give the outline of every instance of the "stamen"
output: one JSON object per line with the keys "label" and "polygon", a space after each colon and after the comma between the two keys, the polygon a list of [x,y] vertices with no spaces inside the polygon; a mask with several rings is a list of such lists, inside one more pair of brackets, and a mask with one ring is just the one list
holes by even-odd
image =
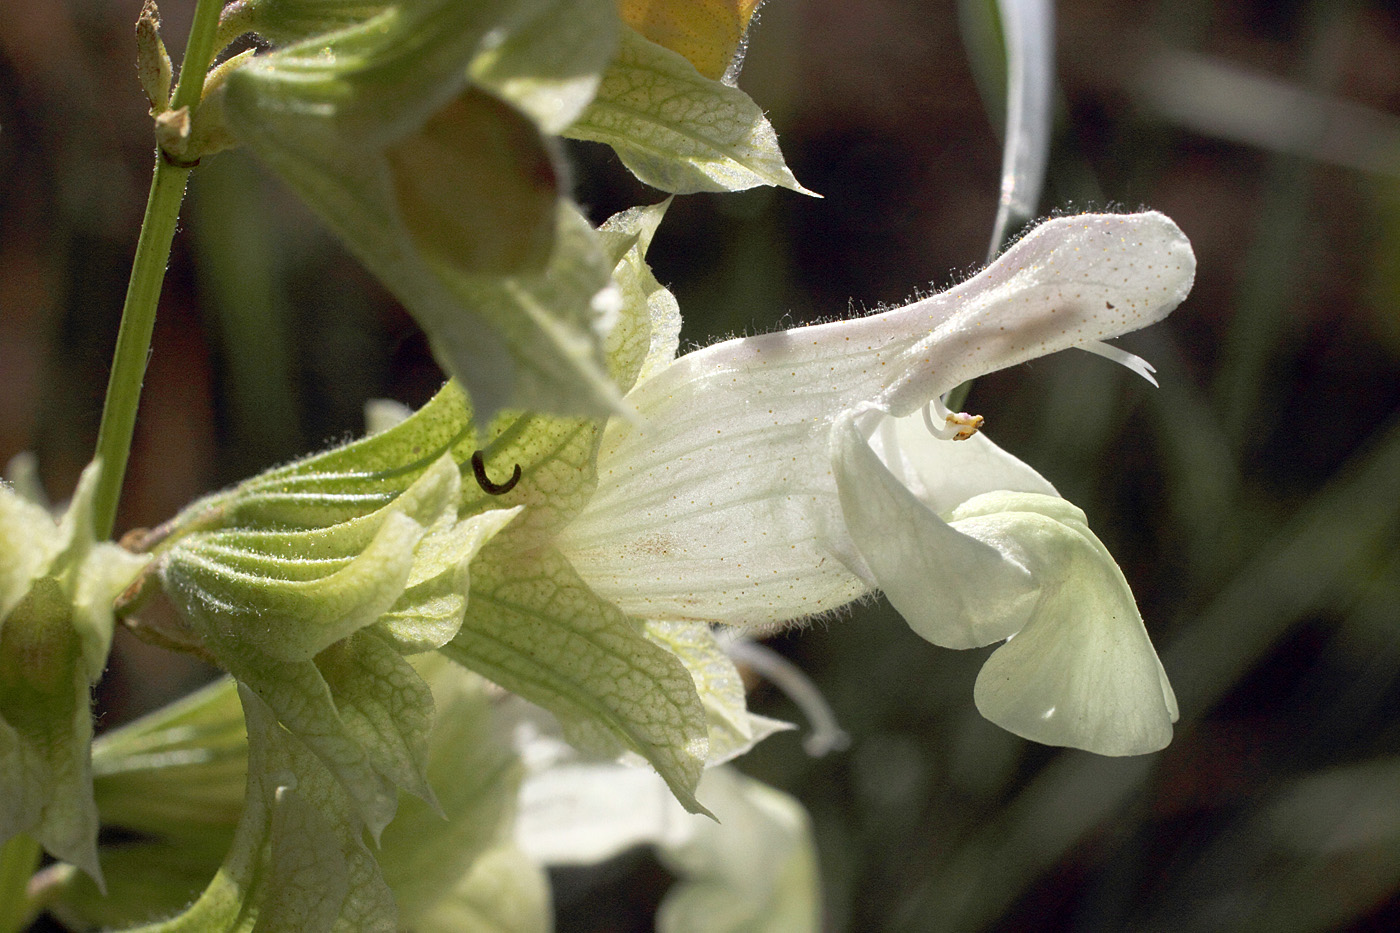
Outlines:
{"label": "stamen", "polygon": [[478,450],[471,455],[471,462],[474,476],[480,487],[487,493],[491,495],[502,495],[512,490],[521,479],[522,471],[519,463],[515,464],[511,478],[503,483],[497,484],[490,480],[486,474],[484,462],[484,451]]}
{"label": "stamen", "polygon": [[[951,413],[944,405],[941,398],[936,397],[924,406],[922,411],[926,428],[934,437],[945,440],[965,440],[976,434],[985,421],[983,416],[969,414],[965,412]],[[933,416],[934,412],[945,421],[943,426],[936,426]]]}
{"label": "stamen", "polygon": [[1156,387],[1158,383],[1154,376],[1155,368],[1143,358],[1117,347],[1101,341],[1091,341],[1080,345],[1082,349],[1120,364],[1137,374]]}

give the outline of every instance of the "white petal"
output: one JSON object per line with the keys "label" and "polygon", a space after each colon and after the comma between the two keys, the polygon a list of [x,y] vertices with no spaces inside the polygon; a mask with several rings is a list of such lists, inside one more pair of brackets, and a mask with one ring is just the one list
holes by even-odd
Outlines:
{"label": "white petal", "polygon": [[23,497],[8,485],[0,482],[0,626],[13,608],[27,595],[34,580],[45,572],[62,547],[56,523],[45,509]]}
{"label": "white petal", "polygon": [[[886,450],[897,448],[911,474],[906,482],[933,511],[943,514],[977,495],[998,490],[1058,496],[1053,486],[1031,467],[993,443],[985,433],[980,432],[963,441],[941,440],[929,434],[923,423],[922,412],[917,412],[900,418],[886,418],[876,436],[885,439]],[[883,460],[893,469],[890,455]]]}
{"label": "white petal", "polygon": [[[1195,260],[1188,240],[1173,221],[1158,212],[1127,215],[1091,214],[1053,219],[1035,228],[977,276],[954,288],[891,313],[921,319],[928,336],[902,352],[899,359],[889,361],[899,376],[877,401],[894,415],[903,416],[966,380],[1055,352],[1131,332],[1162,319],[1186,297],[1194,278]],[[903,322],[899,326],[917,330],[919,326]]]}
{"label": "white petal", "polygon": [[1040,586],[1041,596],[1026,627],[990,656],[978,677],[974,696],[984,717],[1014,733],[1045,744],[1071,746],[1106,755],[1131,755],[1156,751],[1169,743],[1176,714],[1175,701],[1125,579],[1106,549],[1085,525],[1080,511],[1062,499],[1028,495],[993,493],[971,501],[952,516],[952,525],[1011,551],[1030,569]]}
{"label": "white petal", "polygon": [[810,819],[798,801],[728,767],[708,770],[699,790],[716,815],[716,821],[692,818],[695,828],[691,838],[680,843],[662,843],[659,856],[678,878],[657,910],[657,933],[677,933],[700,930],[728,933],[735,931],[812,931],[821,929],[820,881]]}
{"label": "white petal", "polygon": [[610,763],[573,761],[529,776],[522,786],[514,836],[518,845],[535,860],[550,865],[593,865],[636,845],[652,843],[680,844],[692,835],[698,818],[687,814],[655,771]]}
{"label": "white petal", "polygon": [[[832,460],[848,532],[871,577],[918,635],[936,644],[952,648],[978,647],[1009,637],[1022,629],[1036,600],[1036,587],[1031,574],[1008,554],[949,525],[922,503],[886,469],[859,431],[856,413],[847,413],[837,420],[832,432]],[[880,412],[868,412],[865,417],[880,417]]]}

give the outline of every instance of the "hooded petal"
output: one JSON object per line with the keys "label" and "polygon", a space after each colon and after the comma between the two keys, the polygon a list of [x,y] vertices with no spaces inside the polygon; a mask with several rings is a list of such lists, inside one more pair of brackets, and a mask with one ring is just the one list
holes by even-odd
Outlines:
{"label": "hooded petal", "polygon": [[[1035,228],[978,275],[956,287],[909,306],[895,314],[924,321],[923,338],[901,348],[897,359],[889,361],[896,374],[878,399],[893,415],[904,416],[964,381],[1065,349],[1094,343],[1128,333],[1161,320],[1183,301],[1194,280],[1195,259],[1188,240],[1173,221],[1156,211],[1129,215],[1089,214],[1053,219]],[[891,319],[891,323],[916,332],[921,329],[914,322]]]}
{"label": "hooded petal", "polygon": [[991,493],[972,500],[954,512],[949,523],[961,532],[989,542],[1027,567],[1039,585],[1038,599],[1025,628],[992,654],[978,677],[974,696],[983,716],[1014,733],[1045,744],[1071,746],[1106,755],[1130,755],[1156,751],[1169,743],[1177,713],[1176,701],[1146,631],[1126,580],[1104,546],[1085,525],[1083,513],[1066,500],[1030,494]]}
{"label": "hooded petal", "polygon": [[[964,380],[1050,352],[1133,330],[1163,317],[1186,295],[1195,270],[1189,243],[1168,217],[1152,214],[1090,215],[1053,219],[1030,233],[979,275],[947,292],[871,317],[728,341],[684,356],[635,387],[624,401],[639,417],[610,420],[598,454],[598,488],[586,508],[561,534],[561,548],[593,588],[631,614],[657,619],[705,619],[741,624],[771,624],[837,607],[869,590],[870,581],[857,572],[830,464],[829,431],[838,414],[866,403],[905,416]],[[986,461],[1022,478],[1011,488],[1042,492],[1048,490],[1008,458],[988,454]]]}

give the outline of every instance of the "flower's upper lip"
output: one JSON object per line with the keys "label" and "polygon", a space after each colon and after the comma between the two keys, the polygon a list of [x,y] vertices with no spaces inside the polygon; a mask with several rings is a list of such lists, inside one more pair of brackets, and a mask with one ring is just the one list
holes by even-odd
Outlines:
{"label": "flower's upper lip", "polygon": [[901,416],[966,380],[1066,348],[1120,336],[1162,319],[1184,299],[1194,280],[1195,260],[1189,243],[1174,222],[1157,211],[1130,215],[1093,214],[1053,219],[1031,231],[979,274],[941,293],[878,314],[721,342],[681,357],[657,375],[658,384],[639,384],[626,399],[644,415],[681,385],[698,392],[737,379],[797,380],[828,403],[831,416],[862,401],[874,401]]}

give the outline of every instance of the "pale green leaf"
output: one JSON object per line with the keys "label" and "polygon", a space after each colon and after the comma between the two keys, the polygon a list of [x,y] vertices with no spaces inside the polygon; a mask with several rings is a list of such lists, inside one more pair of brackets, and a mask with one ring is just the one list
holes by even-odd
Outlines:
{"label": "pale green leaf", "polygon": [[431,739],[428,773],[441,809],[435,810],[419,799],[404,797],[395,820],[387,827],[380,840],[380,863],[398,904],[401,926],[421,931],[423,918],[432,916],[488,849],[496,845],[514,812],[521,775],[519,761],[503,735],[497,735],[492,720],[492,703],[485,680],[435,655],[427,655],[418,661],[419,670],[432,686],[438,712]]}
{"label": "pale green leaf", "polygon": [[470,873],[463,877],[431,911],[420,918],[414,928],[415,933],[548,933],[554,929],[549,881],[543,870],[512,845],[502,845],[488,851],[477,860]]}
{"label": "pale green leaf", "polygon": [[679,346],[681,320],[678,305],[673,295],[656,280],[645,260],[653,236],[671,203],[669,199],[655,205],[631,208],[612,217],[599,229],[605,245],[627,246],[618,256],[613,276],[623,298],[623,316],[609,336],[607,352],[613,378],[624,391],[674,360]]}
{"label": "pale green leaf", "polygon": [[375,768],[397,787],[435,804],[426,774],[429,735],[435,715],[431,691],[414,669],[376,629],[359,633],[331,647],[316,658],[316,665],[330,689],[340,720],[349,736],[367,753]]}
{"label": "pale green leaf", "polygon": [[[554,247],[544,270],[503,277],[462,274],[438,263],[433,270],[461,302],[482,320],[503,343],[515,366],[511,407],[571,414],[605,416],[619,409],[621,394],[608,376],[603,346],[617,314],[619,300],[611,279],[611,266],[599,245],[596,233],[574,206],[561,201],[554,230]],[[444,319],[440,326],[424,326],[439,357],[450,361],[469,352],[481,338],[481,328],[457,319]],[[478,412],[487,410],[470,375],[453,371],[470,389]]]}
{"label": "pale green leaf", "polygon": [[615,0],[536,0],[532,3],[516,3],[519,18],[506,29],[493,33],[493,40],[474,59],[469,72],[472,80],[528,114],[545,132],[558,133],[574,121],[595,95],[605,66],[614,54],[618,40],[619,24]]}
{"label": "pale green leaf", "polygon": [[53,520],[45,509],[22,496],[7,484],[0,483],[0,558],[0,618],[0,627],[14,607],[27,593],[32,582],[45,571],[63,545],[56,534]]}
{"label": "pale green leaf", "polygon": [[[479,412],[489,416],[505,405],[601,416],[615,409],[619,395],[607,380],[601,351],[608,318],[608,277],[586,225],[561,201],[553,148],[529,113],[552,126],[571,116],[590,93],[608,46],[595,51],[558,12],[579,6],[592,17],[591,38],[615,28],[615,14],[598,0],[546,3],[536,0],[481,4],[432,0],[386,12],[359,26],[265,55],[235,72],[217,95],[231,129],[299,193],[418,319],[444,367],[468,388]],[[522,105],[524,113],[467,82],[478,61],[481,80]],[[541,78],[532,66],[546,56],[552,68]]]}
{"label": "pale green leaf", "polygon": [[58,522],[6,486],[0,486],[0,565],[7,567],[0,575],[0,744],[0,846],[22,832],[37,840],[50,854],[78,866],[101,885],[96,849],[97,817],[93,796],[89,746],[92,735],[89,688],[105,667],[114,629],[113,601],[151,559],[94,538],[93,498],[101,467],[95,462],[85,468],[69,507]]}
{"label": "pale green leaf", "polygon": [[745,753],[767,736],[790,725],[749,714],[743,682],[737,667],[718,642],[708,623],[695,622],[648,621],[643,629],[647,638],[675,655],[690,673],[707,716],[709,742],[707,764],[711,766],[725,762]]}
{"label": "pale green leaf", "polygon": [[221,18],[227,20],[235,18],[240,29],[256,32],[265,39],[279,44],[297,41],[336,30],[352,27],[382,12],[391,5],[390,0],[234,0]]}
{"label": "pale green leaf", "polygon": [[500,275],[536,271],[544,265],[551,249],[558,181],[553,155],[536,126],[513,108],[490,95],[469,89],[445,104],[414,131],[384,147],[395,209],[412,245],[430,265],[450,273]]}
{"label": "pale green leaf", "polygon": [[620,51],[605,73],[596,99],[564,134],[574,138],[606,143],[614,148],[625,165],[644,183],[675,193],[742,190],[761,185],[773,185],[811,194],[797,182],[782,157],[774,130],[754,101],[744,92],[699,74],[691,63],[677,53],[646,40],[630,29],[623,29]]}
{"label": "pale green leaf", "polygon": [[405,655],[436,649],[451,639],[460,625],[469,586],[469,563],[485,543],[519,514],[519,508],[490,510],[460,521],[444,514],[419,543],[414,553],[414,564],[405,590],[393,607],[378,619],[378,629]]}
{"label": "pale green leaf", "polygon": [[[346,810],[343,818],[368,828],[376,836],[393,817],[397,804],[397,787],[385,771],[397,775],[416,773],[416,763],[396,757],[376,758],[360,741],[362,730],[353,728],[342,715],[334,692],[314,661],[285,662],[246,650],[215,643],[215,657],[240,682],[262,699],[291,734],[301,736],[343,785],[354,806]],[[411,714],[409,722],[396,726],[395,747],[415,747],[412,730],[422,716]],[[381,747],[372,750],[386,755],[395,750]]]}
{"label": "pale green leaf", "polygon": [[443,649],[449,657],[556,714],[571,742],[604,754],[627,749],[643,757],[654,766],[688,810],[702,810],[693,795],[708,751],[705,714],[688,673],[673,655],[647,641],[620,610],[594,595],[562,556],[548,548],[524,563],[506,547],[486,548],[473,568],[473,584],[466,620],[456,638]]}

